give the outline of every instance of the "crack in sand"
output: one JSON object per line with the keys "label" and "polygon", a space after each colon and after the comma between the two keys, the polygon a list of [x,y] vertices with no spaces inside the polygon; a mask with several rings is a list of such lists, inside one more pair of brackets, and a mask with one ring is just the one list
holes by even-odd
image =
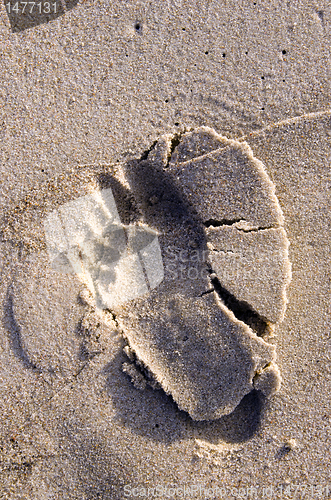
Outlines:
{"label": "crack in sand", "polygon": [[237,218],[232,220],[224,219],[220,220],[210,219],[203,223],[206,228],[213,227],[233,226],[238,230],[246,233],[253,232],[262,231],[279,227],[280,226],[276,224],[268,226],[262,226],[254,227],[250,226],[248,222],[244,219]]}
{"label": "crack in sand", "polygon": [[238,218],[232,220],[224,219],[220,220],[210,219],[204,222],[204,226],[207,227],[216,227],[227,226],[231,226],[239,222],[243,221],[243,219]]}
{"label": "crack in sand", "polygon": [[[224,287],[222,285],[212,268],[210,266],[208,270],[210,277],[210,281],[213,286],[213,289],[218,295],[224,304],[234,315],[237,319],[244,322],[257,336],[262,337],[271,334],[272,328],[267,319],[260,316],[247,302],[239,300]],[[213,290],[209,290],[205,293],[209,293]]]}

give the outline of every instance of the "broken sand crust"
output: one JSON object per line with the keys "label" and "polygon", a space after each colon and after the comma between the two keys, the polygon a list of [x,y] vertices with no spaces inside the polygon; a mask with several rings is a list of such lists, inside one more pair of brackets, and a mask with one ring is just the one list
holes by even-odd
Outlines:
{"label": "broken sand crust", "polygon": [[[127,170],[126,174],[132,191],[146,223],[152,225],[162,232],[162,249],[177,245],[179,252],[193,244],[204,256],[206,248],[208,257],[194,264],[199,280],[181,275],[181,279],[172,279],[165,264],[165,280],[145,299],[140,299],[115,311],[117,320],[138,360],[152,372],[157,382],[176,402],[181,409],[186,411],[196,420],[216,419],[233,411],[245,394],[256,388],[269,397],[279,389],[281,377],[276,362],[275,347],[261,337],[271,333],[284,317],[286,305],[286,290],[291,276],[288,258],[288,241],[283,227],[283,215],[275,194],[275,187],[268,176],[262,163],[256,159],[248,145],[219,136],[210,129],[204,127],[177,137],[174,149],[172,137],[166,136],[157,143],[146,160],[141,161],[134,172]],[[254,322],[244,322],[249,315],[255,315],[262,328],[254,330]],[[217,282],[232,299],[227,301],[217,287]],[[245,310],[238,319],[237,308]],[[152,204],[148,202],[152,198],[157,201]],[[185,228],[185,218],[190,221]],[[177,193],[172,198],[170,191]],[[239,257],[235,263],[236,252]]]}

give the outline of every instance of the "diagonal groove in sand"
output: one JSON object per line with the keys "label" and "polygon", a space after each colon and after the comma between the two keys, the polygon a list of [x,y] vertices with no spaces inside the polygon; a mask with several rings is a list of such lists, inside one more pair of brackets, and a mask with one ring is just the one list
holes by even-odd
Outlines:
{"label": "diagonal groove in sand", "polygon": [[26,368],[34,371],[41,374],[41,370],[30,360],[28,355],[25,350],[22,340],[21,335],[21,329],[19,325],[16,320],[13,308],[13,297],[9,288],[7,292],[7,296],[5,301],[4,310],[5,312],[2,323],[4,328],[8,335],[10,341],[11,347],[16,356],[20,359]]}
{"label": "diagonal groove in sand", "polygon": [[308,121],[317,119],[329,115],[331,118],[331,109],[326,109],[326,110],[314,112],[315,113],[308,113],[294,117],[289,118],[285,120],[280,120],[279,122],[273,123],[267,126],[244,135],[235,139],[241,141],[245,141],[251,137],[255,137],[260,135],[267,131],[272,131],[272,130],[285,125],[289,125],[302,122],[300,121]]}
{"label": "diagonal groove in sand", "polygon": [[[266,335],[270,333],[271,326],[267,319],[258,314],[247,302],[238,300],[236,296],[223,287],[220,281],[211,267],[209,267],[208,271],[210,275],[210,280],[214,290],[228,309],[232,312],[237,319],[244,322],[258,336],[263,338]],[[210,293],[209,289],[206,293]]]}

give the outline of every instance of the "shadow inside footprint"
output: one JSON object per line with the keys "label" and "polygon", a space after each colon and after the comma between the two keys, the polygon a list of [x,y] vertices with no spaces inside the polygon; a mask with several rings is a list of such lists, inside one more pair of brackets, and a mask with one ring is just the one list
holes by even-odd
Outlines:
{"label": "shadow inside footprint", "polygon": [[[199,218],[197,214],[179,187],[161,166],[143,159],[143,161],[132,161],[126,165],[126,174],[134,196],[138,203],[141,211],[144,215],[144,222],[162,233],[170,227],[180,229],[184,227],[190,229],[190,236],[195,237],[197,245],[206,246],[203,223]],[[182,231],[182,237],[186,236]]]}
{"label": "shadow inside footprint", "polygon": [[128,225],[138,220],[140,215],[133,196],[129,189],[119,182],[115,177],[105,170],[98,174],[97,179],[99,186],[101,190],[110,188],[116,201],[116,205],[122,224]]}
{"label": "shadow inside footprint", "polygon": [[[192,420],[188,413],[181,411],[171,397],[165,394],[164,390],[155,390],[149,387],[143,390],[137,390],[130,381],[128,376],[121,371],[121,367],[126,358],[121,352],[102,370],[106,376],[106,391],[112,399],[112,403],[117,415],[120,424],[130,428],[134,433],[141,435],[153,441],[171,443],[184,438],[188,439],[198,437],[205,440],[211,444],[218,444],[222,442],[232,444],[244,442],[252,438],[261,427],[265,398],[259,391],[254,390],[245,396],[233,412],[214,421],[203,421],[199,422]],[[114,387],[119,387],[118,391],[114,392]]]}
{"label": "shadow inside footprint", "polygon": [[202,423],[193,422],[192,425],[196,430],[199,430],[199,436],[205,440],[212,444],[217,444],[221,441],[227,443],[239,443],[244,442],[252,438],[261,426],[265,400],[265,396],[259,391],[253,390],[243,398],[240,403],[232,413],[223,417],[215,421],[206,421]]}

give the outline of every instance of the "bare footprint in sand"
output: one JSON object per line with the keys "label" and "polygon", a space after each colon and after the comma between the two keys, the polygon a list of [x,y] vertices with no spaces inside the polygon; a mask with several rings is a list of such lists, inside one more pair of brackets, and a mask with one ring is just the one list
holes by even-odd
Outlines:
{"label": "bare footprint in sand", "polygon": [[286,306],[286,288],[290,280],[290,265],[288,259],[288,243],[283,226],[283,216],[276,197],[274,187],[261,162],[254,158],[251,150],[247,144],[223,138],[210,129],[201,128],[177,138],[178,144],[173,151],[173,137],[162,138],[150,153],[147,159],[127,168],[125,172],[145,223],[158,231],[165,269],[163,282],[147,297],[114,309],[118,320],[137,359],[150,370],[163,389],[172,396],[180,408],[188,412],[196,420],[215,419],[234,410],[244,396],[254,388],[270,397],[280,386],[280,373],[275,363],[276,355],[274,346],[267,342],[278,323],[283,320]]}
{"label": "bare footprint in sand", "polygon": [[[121,203],[121,197],[112,198],[111,191],[100,191],[86,198],[76,218],[75,212],[79,198],[57,210],[64,215],[67,234],[82,251],[68,254],[63,236],[58,241],[62,250],[56,258],[56,248],[47,251],[60,272],[76,272],[94,296],[95,308],[110,308],[129,345],[126,351],[131,358],[131,363],[125,363],[124,369],[138,385],[144,386],[144,382],[137,372],[137,366],[152,377],[151,384],[161,386],[176,402],[179,408],[188,412],[195,420],[216,419],[233,411],[245,395],[255,388],[270,396],[280,387],[280,375],[277,367],[275,347],[268,342],[284,316],[286,305],[286,288],[290,280],[290,265],[288,259],[288,243],[283,226],[283,217],[272,184],[262,164],[255,158],[247,144],[227,139],[206,128],[201,128],[178,137],[166,136],[160,139],[145,159],[129,163],[119,174],[113,174],[117,184],[126,178],[140,215],[139,224],[122,226],[132,219],[129,205],[119,216],[115,206]],[[145,253],[141,262],[145,275],[136,272],[139,263],[136,259],[131,267],[124,265],[126,256],[120,260],[128,243],[139,254],[146,246],[153,250]],[[33,351],[36,344],[26,328],[22,328],[23,340],[36,365],[44,364]],[[24,324],[25,308],[16,304],[16,314]],[[84,245],[75,240],[81,229],[84,234]],[[86,199],[89,203],[95,199],[88,211],[84,214]],[[77,346],[73,342],[67,350],[75,353]],[[109,292],[104,281],[108,277],[112,285]],[[163,269],[159,266],[162,255]],[[86,220],[82,226],[78,219]]]}

